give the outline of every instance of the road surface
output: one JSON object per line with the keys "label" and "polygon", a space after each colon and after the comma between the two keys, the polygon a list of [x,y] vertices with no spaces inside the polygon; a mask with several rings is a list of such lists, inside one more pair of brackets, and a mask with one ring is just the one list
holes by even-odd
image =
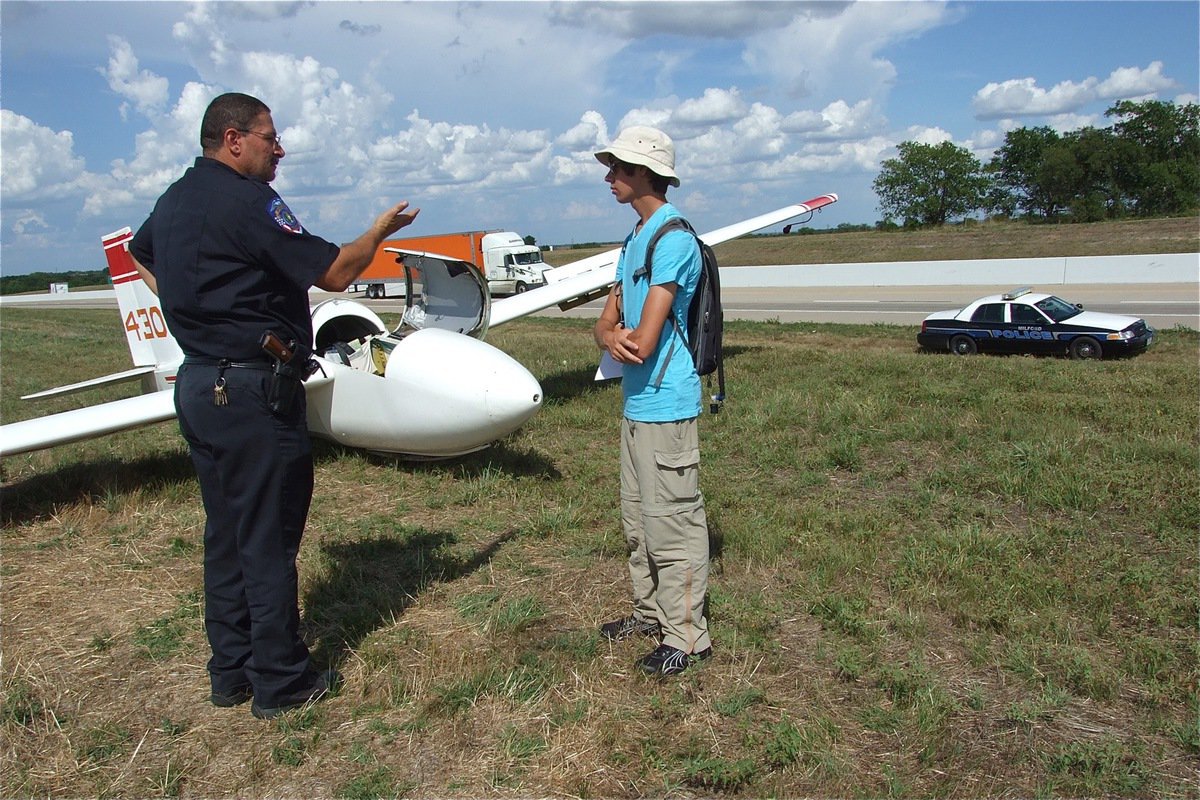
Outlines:
{"label": "road surface", "polygon": [[[759,321],[802,322],[878,323],[916,326],[931,312],[961,307],[981,296],[1011,290],[1011,286],[809,287],[757,289],[729,288],[722,291],[726,318]],[[1034,287],[1049,290],[1072,303],[1082,303],[1087,309],[1142,317],[1154,328],[1165,329],[1180,325],[1200,330],[1200,290],[1197,283],[1175,283],[1167,284],[1107,284]],[[111,290],[54,295],[7,296],[0,298],[1,307],[117,308]],[[336,295],[356,300],[379,312],[401,312],[403,298],[368,300],[360,293],[334,295],[313,291],[313,303]],[[568,316],[595,318],[604,304],[599,301],[565,312]],[[552,308],[538,314],[557,315],[564,313]]]}
{"label": "road surface", "polygon": [[[764,321],[772,320],[787,323],[804,322],[877,323],[918,326],[925,317],[936,311],[963,307],[979,297],[1011,290],[1011,286],[919,286],[915,287],[810,287],[761,289],[733,288],[722,290],[725,319]],[[1125,285],[1108,284],[1046,287],[1052,292],[1073,303],[1082,303],[1086,309],[1142,317],[1154,328],[1163,329],[1181,325],[1200,330],[1200,290],[1196,284],[1167,284]],[[604,304],[598,301],[565,313],[571,316],[596,317]],[[540,314],[561,314],[556,308]]]}

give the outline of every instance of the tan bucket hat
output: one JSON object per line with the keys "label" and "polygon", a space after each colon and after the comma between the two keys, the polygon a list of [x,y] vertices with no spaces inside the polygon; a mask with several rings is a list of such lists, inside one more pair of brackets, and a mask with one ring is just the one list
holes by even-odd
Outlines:
{"label": "tan bucket hat", "polygon": [[664,133],[658,129],[646,126],[632,126],[620,132],[615,140],[606,148],[595,153],[596,159],[608,167],[607,155],[626,163],[645,166],[657,174],[668,179],[669,184],[676,187],[680,186],[680,181],[674,170],[675,152],[673,141]]}

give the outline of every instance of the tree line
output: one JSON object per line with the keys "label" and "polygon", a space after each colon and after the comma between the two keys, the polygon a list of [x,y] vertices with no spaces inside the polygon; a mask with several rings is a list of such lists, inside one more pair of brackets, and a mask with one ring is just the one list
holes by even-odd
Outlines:
{"label": "tree line", "polygon": [[97,270],[74,270],[59,272],[35,272],[23,275],[0,276],[0,294],[14,294],[34,292],[46,293],[52,283],[67,283],[74,288],[85,286],[106,286],[112,284],[107,268]]}
{"label": "tree line", "polygon": [[1120,101],[1104,113],[1115,122],[1107,128],[1086,127],[1063,135],[1046,126],[1013,129],[986,165],[967,150],[947,141],[933,146],[911,141],[898,144],[898,157],[884,161],[873,184],[884,218],[881,228],[902,224],[906,227],[936,226],[982,213],[1045,222],[1087,222],[1134,217],[1168,216],[1194,212],[1200,205],[1200,105],[1179,105],[1162,101]]}

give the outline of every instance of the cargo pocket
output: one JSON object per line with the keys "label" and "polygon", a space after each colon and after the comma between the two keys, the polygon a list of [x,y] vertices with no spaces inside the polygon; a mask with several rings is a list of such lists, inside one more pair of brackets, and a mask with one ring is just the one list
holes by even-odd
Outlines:
{"label": "cargo pocket", "polygon": [[699,495],[699,448],[693,448],[677,452],[655,452],[657,470],[656,501],[663,504],[693,503]]}

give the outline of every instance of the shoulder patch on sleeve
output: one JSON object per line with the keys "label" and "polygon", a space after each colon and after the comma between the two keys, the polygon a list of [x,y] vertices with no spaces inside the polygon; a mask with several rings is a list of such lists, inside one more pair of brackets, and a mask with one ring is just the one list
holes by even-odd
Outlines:
{"label": "shoulder patch on sleeve", "polygon": [[279,197],[275,197],[270,201],[267,211],[279,227],[287,231],[295,234],[299,234],[303,233],[303,228],[299,221],[283,200]]}

